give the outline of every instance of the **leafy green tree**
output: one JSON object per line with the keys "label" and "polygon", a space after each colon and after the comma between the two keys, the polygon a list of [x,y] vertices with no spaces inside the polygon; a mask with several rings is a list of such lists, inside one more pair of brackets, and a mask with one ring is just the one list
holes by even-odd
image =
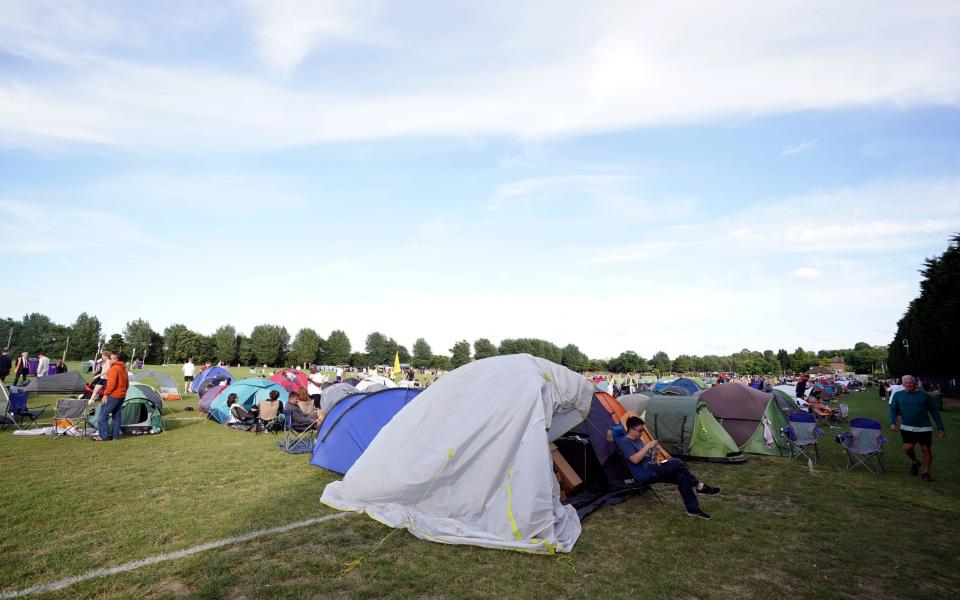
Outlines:
{"label": "leafy green tree", "polygon": [[562,364],[572,371],[581,372],[587,369],[589,359],[575,344],[569,344],[562,349]]}
{"label": "leafy green tree", "polygon": [[394,361],[394,356],[397,349],[397,345],[395,341],[380,332],[374,331],[368,335],[366,339],[365,350],[373,364],[378,365],[392,365]]}
{"label": "leafy green tree", "polygon": [[42,351],[52,355],[52,340],[56,338],[55,324],[47,316],[40,313],[32,313],[24,316],[19,328],[15,346],[33,356]]}
{"label": "leafy green tree", "polygon": [[554,344],[545,340],[534,338],[519,338],[515,339],[506,339],[502,341],[497,351],[501,355],[525,353],[546,359],[558,364],[562,363],[562,350]]}
{"label": "leafy green tree", "polygon": [[256,365],[252,342],[249,336],[241,334],[237,336],[238,359],[241,364],[248,366]]}
{"label": "leafy green tree", "polygon": [[479,338],[474,343],[474,357],[476,361],[498,355],[497,348],[488,338]]}
{"label": "leafy green tree", "polygon": [[450,359],[451,365],[454,369],[470,362],[470,358],[471,344],[466,340],[462,340],[455,343],[453,348],[449,349],[452,354]]}
{"label": "leafy green tree", "polygon": [[324,353],[322,359],[324,363],[331,365],[338,365],[349,364],[351,353],[351,345],[346,333],[338,329],[331,332],[324,345]]}
{"label": "leafy green tree", "polygon": [[371,367],[376,365],[368,354],[358,352],[354,352],[348,356],[348,360],[343,363],[333,363],[336,364],[348,364],[352,367],[358,369],[366,367]]}
{"label": "leafy green tree", "polygon": [[320,337],[314,329],[310,328],[303,328],[296,335],[290,349],[289,358],[296,365],[302,365],[309,364],[316,361],[320,345]]}
{"label": "leafy green tree", "polygon": [[672,362],[672,371],[679,373],[687,373],[695,370],[695,365],[693,357],[688,355],[680,355]]}
{"label": "leafy green tree", "polygon": [[126,351],[130,357],[142,359],[146,362],[157,362],[157,358],[162,356],[162,340],[159,334],[153,330],[148,321],[140,318],[126,323],[123,333]]}
{"label": "leafy green tree", "polygon": [[129,355],[127,354],[125,347],[124,339],[119,333],[113,333],[104,345],[104,351],[119,352],[122,359]]}
{"label": "leafy green tree", "polygon": [[[395,343],[394,349],[399,358],[400,362],[403,364],[410,364],[411,358],[412,358],[410,353],[405,346]],[[393,365],[393,359],[391,358],[390,364]]]}
{"label": "leafy green tree", "polygon": [[624,351],[617,357],[609,361],[608,366],[610,371],[616,373],[639,372],[644,371],[647,365],[646,360],[641,357],[634,351]]}
{"label": "leafy green tree", "polygon": [[776,357],[780,370],[785,373],[789,371],[791,366],[791,358],[789,353],[784,349],[779,349],[777,353]]}
{"label": "leafy green tree", "polygon": [[431,363],[430,368],[439,370],[448,371],[453,368],[451,357],[446,355],[438,354],[434,354]]}
{"label": "leafy green tree", "polygon": [[424,338],[418,338],[413,346],[413,355],[411,363],[413,367],[420,369],[421,368],[427,368],[431,364],[433,355],[430,345],[426,342]]}
{"label": "leafy green tree", "polygon": [[608,362],[601,359],[590,359],[587,366],[589,371],[594,372],[605,372],[609,371],[609,366]]}
{"label": "leafy green tree", "polygon": [[214,348],[214,354],[218,360],[223,360],[227,365],[236,362],[238,353],[238,342],[236,329],[232,326],[228,324],[218,328],[211,337]]}
{"label": "leafy green tree", "polygon": [[80,360],[94,358],[98,347],[101,334],[101,324],[97,317],[88,315],[86,312],[82,312],[70,328],[70,346],[68,354],[68,358],[72,360]]}
{"label": "leafy green tree", "polygon": [[181,341],[190,330],[184,324],[172,324],[164,329],[163,333],[164,353],[164,361],[174,363],[184,362],[186,355],[181,348]]}
{"label": "leafy green tree", "polygon": [[250,337],[254,355],[257,364],[265,364],[271,366],[281,366],[285,360],[290,337],[285,327],[277,325],[262,324],[254,327]]}
{"label": "leafy green tree", "polygon": [[672,362],[668,354],[662,351],[658,351],[652,358],[650,362],[652,368],[662,373],[660,374],[669,372],[672,367]]}
{"label": "leafy green tree", "polygon": [[791,359],[790,364],[793,371],[800,373],[818,364],[818,360],[815,355],[806,351],[802,347],[798,347],[791,355]]}

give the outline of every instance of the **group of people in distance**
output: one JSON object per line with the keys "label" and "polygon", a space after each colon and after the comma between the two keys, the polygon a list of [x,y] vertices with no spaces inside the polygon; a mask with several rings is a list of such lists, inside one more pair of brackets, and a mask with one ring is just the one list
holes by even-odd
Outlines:
{"label": "group of people in distance", "polygon": [[[29,380],[30,370],[30,360],[27,352],[22,352],[14,361],[11,357],[9,348],[3,348],[0,352],[0,384],[5,385],[6,377],[13,371],[14,379],[11,385],[16,386],[20,383],[26,384]],[[49,374],[50,368],[50,360],[42,350],[37,357],[36,377],[40,378]],[[67,372],[67,367],[63,359],[59,359],[55,366],[55,373],[58,374]]]}
{"label": "group of people in distance", "polygon": [[253,430],[261,427],[270,430],[282,428],[286,413],[290,415],[290,428],[299,433],[313,429],[318,429],[323,419],[323,413],[314,405],[314,401],[308,396],[306,388],[301,388],[296,392],[290,392],[285,406],[280,400],[280,393],[276,390],[270,391],[268,398],[248,410],[244,409],[238,402],[238,396],[234,393],[230,393],[227,398],[227,406],[230,413],[226,424],[247,430]]}

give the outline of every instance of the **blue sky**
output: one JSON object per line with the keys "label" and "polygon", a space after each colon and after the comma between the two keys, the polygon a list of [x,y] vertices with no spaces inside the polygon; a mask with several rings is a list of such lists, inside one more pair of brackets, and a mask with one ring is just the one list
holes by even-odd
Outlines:
{"label": "blue sky", "polygon": [[69,323],[83,310],[98,315],[110,334],[138,316],[160,329],[176,321],[206,333],[227,322],[247,332],[258,323],[347,331],[356,347],[375,329],[409,346],[422,336],[439,352],[461,339],[531,336],[578,345],[591,356],[611,357],[625,351],[703,354],[753,349],[850,347],[856,342],[886,343],[917,287],[922,259],[941,253],[960,223],[960,5],[950,2],[811,3],[605,2],[424,3],[255,1],[231,3],[23,2],[0,2],[0,232],[5,258],[0,264],[0,316],[38,311]]}

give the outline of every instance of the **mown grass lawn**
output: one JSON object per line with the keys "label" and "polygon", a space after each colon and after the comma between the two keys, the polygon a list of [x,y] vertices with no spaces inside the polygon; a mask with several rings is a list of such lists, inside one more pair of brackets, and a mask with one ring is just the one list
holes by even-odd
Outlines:
{"label": "mown grass lawn", "polygon": [[[664,505],[645,495],[586,518],[583,533],[572,554],[553,557],[430,543],[356,515],[111,577],[88,581],[43,597],[149,598],[460,597],[502,597],[817,598],[952,598],[960,585],[955,543],[960,531],[959,411],[944,412],[949,437],[935,441],[934,484],[925,484],[907,475],[907,462],[896,442],[887,445],[888,472],[879,477],[865,472],[845,472],[839,448],[829,435],[822,438],[823,463],[810,475],[804,462],[754,456],[741,466],[690,463],[703,480],[723,487],[723,494],[702,501],[715,520],[706,522],[685,517],[678,495],[669,486],[658,486]],[[337,475],[309,466],[307,455],[290,456],[276,449],[276,437],[232,431],[182,409],[197,404],[192,394],[184,401],[168,404],[167,431],[161,435],[125,438],[118,443],[98,444],[85,440],[13,437],[8,430],[0,434],[0,558],[0,593],[264,528],[333,513],[318,502],[323,486]],[[886,406],[872,390],[848,396],[853,415],[882,418]]]}

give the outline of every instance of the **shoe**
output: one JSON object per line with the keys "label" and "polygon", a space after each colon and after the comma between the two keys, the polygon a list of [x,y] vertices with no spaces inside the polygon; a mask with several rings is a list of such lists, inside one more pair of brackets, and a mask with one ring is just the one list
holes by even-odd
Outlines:
{"label": "shoe", "polygon": [[711,516],[703,511],[702,510],[698,510],[694,512],[687,511],[687,516],[695,517],[706,520],[710,520]]}
{"label": "shoe", "polygon": [[697,493],[701,495],[715,495],[720,493],[720,487],[714,487],[704,484],[702,490],[696,490]]}
{"label": "shoe", "polygon": [[918,462],[913,462],[915,463],[912,463],[910,468],[909,473],[911,476],[917,476],[919,473],[919,469],[922,463]]}
{"label": "shoe", "polygon": [[101,437],[97,436],[93,436],[89,439],[91,439],[91,441],[98,442],[104,441]]}
{"label": "shoe", "polygon": [[920,477],[921,480],[925,482],[933,482],[934,480],[930,474],[928,473],[923,473]]}

